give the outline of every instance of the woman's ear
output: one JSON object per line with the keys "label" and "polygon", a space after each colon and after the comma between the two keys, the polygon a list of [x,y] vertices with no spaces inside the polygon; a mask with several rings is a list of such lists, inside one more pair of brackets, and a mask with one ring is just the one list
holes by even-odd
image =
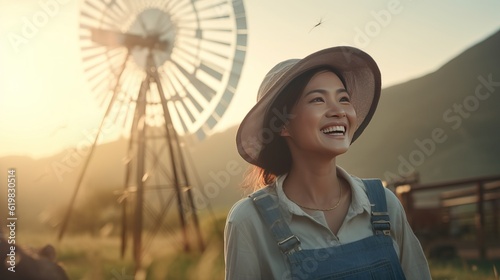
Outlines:
{"label": "woman's ear", "polygon": [[290,136],[290,134],[287,128],[286,124],[282,126],[280,132],[280,136],[284,137],[286,136]]}

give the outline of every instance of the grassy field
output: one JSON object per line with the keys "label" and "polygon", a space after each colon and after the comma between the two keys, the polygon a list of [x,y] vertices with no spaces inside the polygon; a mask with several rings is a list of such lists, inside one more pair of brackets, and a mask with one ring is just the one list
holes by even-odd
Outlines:
{"label": "grassy field", "polygon": [[[184,252],[182,249],[180,236],[175,234],[168,237],[158,237],[150,244],[145,242],[149,249],[144,258],[144,279],[150,280],[165,279],[192,279],[201,280],[224,279],[223,243],[222,234],[224,223],[223,217],[202,225],[202,230],[207,245],[203,253],[196,250],[192,252]],[[68,236],[59,244],[55,239],[55,234],[38,234],[21,232],[18,237],[26,244],[36,247],[42,246],[47,243],[53,244],[58,252],[58,259],[63,265],[71,280],[133,280],[134,268],[130,250],[124,259],[120,259],[120,241],[118,237]],[[472,260],[455,259],[446,261],[429,260],[432,275],[434,280],[464,280],[473,279],[498,280],[495,270],[500,268],[500,260],[478,261]]]}

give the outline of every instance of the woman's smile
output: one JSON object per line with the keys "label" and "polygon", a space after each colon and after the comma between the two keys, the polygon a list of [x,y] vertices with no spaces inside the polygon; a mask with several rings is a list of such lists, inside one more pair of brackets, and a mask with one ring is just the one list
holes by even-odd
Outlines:
{"label": "woman's smile", "polygon": [[287,139],[292,151],[312,151],[335,156],[346,152],[351,143],[357,118],[354,108],[350,101],[349,93],[338,76],[333,72],[325,70],[314,75],[304,89],[296,104],[292,109],[292,113],[295,117],[290,120],[285,126],[281,135]]}

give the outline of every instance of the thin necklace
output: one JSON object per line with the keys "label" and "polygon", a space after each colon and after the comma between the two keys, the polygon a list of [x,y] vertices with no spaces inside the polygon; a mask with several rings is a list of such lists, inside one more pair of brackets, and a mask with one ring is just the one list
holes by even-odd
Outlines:
{"label": "thin necklace", "polygon": [[340,204],[342,196],[342,187],[340,184],[340,193],[339,198],[337,202],[333,207],[324,209],[318,208],[312,208],[304,206],[301,205],[294,201],[293,202],[300,207],[306,209],[316,211],[330,211],[336,209]]}

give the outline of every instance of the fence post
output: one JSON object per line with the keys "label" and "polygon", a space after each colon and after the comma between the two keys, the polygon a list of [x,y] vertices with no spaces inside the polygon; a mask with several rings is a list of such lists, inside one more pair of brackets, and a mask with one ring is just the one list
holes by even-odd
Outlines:
{"label": "fence post", "polygon": [[486,259],[486,251],[484,237],[485,237],[484,230],[484,193],[483,182],[479,181],[476,187],[477,189],[477,205],[475,221],[476,221],[476,230],[477,236],[476,236],[480,259]]}
{"label": "fence post", "polygon": [[494,200],[490,202],[492,203],[493,222],[493,236],[499,236],[499,214],[498,214],[500,209],[498,208],[500,200]]}

